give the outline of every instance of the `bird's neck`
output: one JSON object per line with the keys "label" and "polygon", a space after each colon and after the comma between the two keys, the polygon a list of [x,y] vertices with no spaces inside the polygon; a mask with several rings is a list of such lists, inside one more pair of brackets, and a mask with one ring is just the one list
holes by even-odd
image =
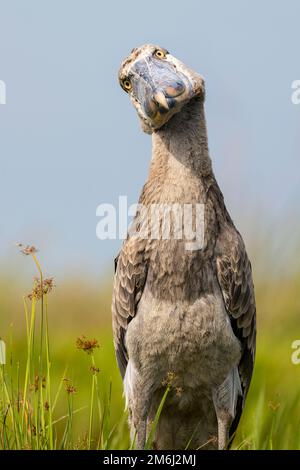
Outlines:
{"label": "bird's neck", "polygon": [[184,169],[184,172],[180,171],[180,174],[185,173],[192,176],[201,178],[212,174],[211,161],[209,155],[207,134],[203,100],[199,98],[195,98],[185,105],[181,111],[170,119],[170,121],[161,128],[153,133],[152,139],[152,161],[150,173],[150,179],[152,173],[170,173],[178,172],[179,169]]}

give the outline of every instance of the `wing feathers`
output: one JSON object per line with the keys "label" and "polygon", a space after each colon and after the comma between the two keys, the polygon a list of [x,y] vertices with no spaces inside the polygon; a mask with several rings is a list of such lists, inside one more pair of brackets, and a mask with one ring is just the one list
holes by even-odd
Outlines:
{"label": "wing feathers", "polygon": [[117,360],[122,377],[124,378],[128,361],[128,357],[126,348],[125,339],[127,328],[130,321],[136,314],[137,306],[142,294],[147,274],[147,264],[144,259],[144,252],[141,246],[142,239],[136,240],[128,238],[125,242],[121,251],[115,262],[115,274],[113,292],[112,310],[113,330],[115,348]]}
{"label": "wing feathers", "polygon": [[240,376],[243,392],[243,399],[238,401],[236,415],[230,431],[232,435],[235,431],[239,421],[242,411],[252,375],[255,352],[256,322],[256,312],[254,290],[252,279],[251,265],[248,259],[242,239],[239,234],[235,237],[231,234],[227,234],[227,238],[221,240],[219,250],[220,255],[217,259],[217,274],[224,301],[225,306],[232,323],[233,331],[241,342],[242,350],[241,360],[238,366],[238,371]]}

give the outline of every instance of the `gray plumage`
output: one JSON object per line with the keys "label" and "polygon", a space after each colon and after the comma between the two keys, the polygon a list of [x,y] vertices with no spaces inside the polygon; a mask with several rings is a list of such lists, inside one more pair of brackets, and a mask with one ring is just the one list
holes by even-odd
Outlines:
{"label": "gray plumage", "polygon": [[[252,374],[254,361],[256,328],[255,301],[250,263],[242,239],[225,207],[223,196],[213,174],[209,155],[204,110],[204,79],[189,69],[163,49],[147,45],[133,51],[122,65],[119,76],[122,86],[126,87],[137,110],[144,130],[152,134],[153,150],[149,176],[140,197],[140,203],[149,208],[153,204],[204,204],[204,243],[201,250],[186,251],[185,241],[172,237],[167,240],[128,236],[116,261],[112,308],[114,342],[117,360],[123,379],[132,436],[136,433],[138,449],[144,447],[147,434],[165,389],[165,379],[172,374],[172,386],[163,410],[154,440],[154,447],[158,449],[184,449],[189,442],[189,448],[225,448],[236,430],[244,405]],[[141,228],[145,221],[141,213],[137,213],[135,223]],[[155,52],[162,50],[163,57]]]}

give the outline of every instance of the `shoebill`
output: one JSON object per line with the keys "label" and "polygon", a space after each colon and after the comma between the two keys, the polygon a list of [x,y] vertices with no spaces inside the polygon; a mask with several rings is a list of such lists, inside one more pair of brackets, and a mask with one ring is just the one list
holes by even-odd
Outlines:
{"label": "shoebill", "polygon": [[[214,176],[209,153],[204,109],[205,89],[204,79],[186,66],[163,48],[152,45],[146,45],[134,49],[122,63],[119,73],[120,85],[129,96],[137,112],[143,131],[152,135],[152,156],[148,179],[142,190],[135,219],[115,263],[112,309],[114,343],[118,365],[122,375],[132,437],[138,450],[144,448],[156,413],[168,383],[169,389],[152,443],[153,449],[226,449],[233,438],[244,407],[254,365],[256,329],[256,309],[251,267],[242,238],[235,226],[225,206],[223,196]],[[171,208],[169,236],[153,236],[151,207]],[[191,218],[181,217],[183,229],[178,235],[178,213],[185,215],[183,208],[193,207]],[[197,207],[202,207],[202,235],[197,238],[196,221]],[[158,211],[157,225],[160,230],[165,223],[165,211]],[[186,220],[194,226],[193,230],[185,230]]]}

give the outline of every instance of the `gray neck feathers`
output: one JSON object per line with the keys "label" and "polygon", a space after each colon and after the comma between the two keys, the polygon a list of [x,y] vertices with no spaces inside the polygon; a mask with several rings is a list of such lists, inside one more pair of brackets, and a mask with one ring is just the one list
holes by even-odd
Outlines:
{"label": "gray neck feathers", "polygon": [[182,110],[160,129],[154,132],[152,136],[153,151],[150,175],[164,169],[163,173],[178,169],[181,165],[186,168],[187,172],[199,177],[205,177],[212,174],[211,160],[209,156],[208,143],[203,101],[199,98],[195,98],[185,105]]}

